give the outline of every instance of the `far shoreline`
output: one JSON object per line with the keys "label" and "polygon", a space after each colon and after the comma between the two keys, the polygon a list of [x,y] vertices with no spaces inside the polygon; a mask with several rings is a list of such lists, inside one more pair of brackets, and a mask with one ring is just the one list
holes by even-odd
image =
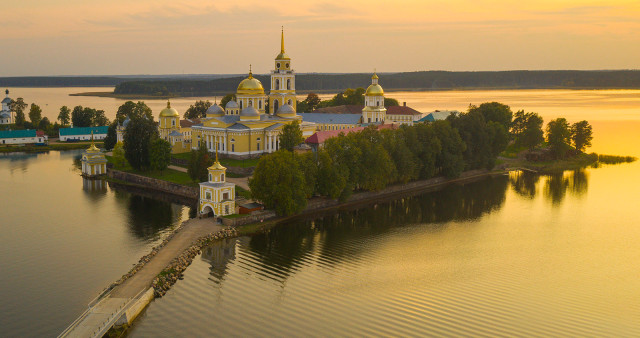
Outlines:
{"label": "far shoreline", "polygon": [[[508,91],[531,90],[559,90],[580,91],[603,90],[640,90],[640,88],[636,88],[622,87],[618,88],[604,87],[582,87],[578,88],[574,87],[460,87],[458,88],[385,88],[385,92],[389,93],[396,92],[445,92],[482,91]],[[116,94],[112,92],[88,92],[72,93],[68,96],[75,96],[98,97],[111,98],[127,100],[147,100],[177,98],[204,98],[214,96],[223,96],[228,94],[234,90],[228,92],[216,92],[205,95],[183,95],[177,94],[160,96],[143,94]],[[311,93],[322,94],[335,94],[343,90],[305,90],[297,91],[297,94],[302,95]],[[28,88],[42,88],[40,87],[25,87]]]}

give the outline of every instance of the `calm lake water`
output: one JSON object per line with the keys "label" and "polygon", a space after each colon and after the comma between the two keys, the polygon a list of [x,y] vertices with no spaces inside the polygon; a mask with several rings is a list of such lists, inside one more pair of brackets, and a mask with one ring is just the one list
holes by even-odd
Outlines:
{"label": "calm lake water", "polygon": [[[266,235],[228,240],[204,251],[165,297],[153,301],[131,332],[131,336],[364,335],[640,335],[640,284],[637,279],[637,263],[640,259],[638,192],[640,188],[640,166],[638,162],[541,177],[513,173],[356,210],[344,210],[313,220],[299,220],[282,225]],[[3,336],[55,336],[71,323],[100,291],[123,274],[173,227],[188,217],[190,208],[84,182],[76,166],[80,151],[0,155],[0,232],[0,286]],[[469,104],[495,100],[551,118],[566,116],[571,122],[587,118],[594,127],[593,152],[640,156],[640,91],[471,91],[457,92],[392,93],[388,94],[421,110],[464,109]],[[60,105],[83,105],[107,110],[111,117],[122,100],[66,96],[71,92],[103,90],[94,88],[15,88],[11,96],[55,106],[54,117]],[[111,100],[112,112],[100,104]],[[158,100],[154,113],[165,103]]]}

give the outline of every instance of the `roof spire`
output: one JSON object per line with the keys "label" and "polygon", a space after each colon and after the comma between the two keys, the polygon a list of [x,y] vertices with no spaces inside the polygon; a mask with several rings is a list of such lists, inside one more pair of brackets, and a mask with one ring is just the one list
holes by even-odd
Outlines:
{"label": "roof spire", "polygon": [[281,26],[281,54],[284,54],[285,52],[284,43],[284,39],[283,26]]}
{"label": "roof spire", "polygon": [[217,142],[215,142],[214,145],[216,153],[216,161],[214,162],[218,163],[219,162],[218,159],[218,151]]}
{"label": "roof spire", "polygon": [[8,97],[9,94],[9,90],[7,89],[6,88],[5,92]]}
{"label": "roof spire", "polygon": [[170,101],[168,98],[167,104],[167,108],[171,108]]}
{"label": "roof spire", "polygon": [[253,78],[252,73],[252,65],[250,64],[249,79],[252,79]]}

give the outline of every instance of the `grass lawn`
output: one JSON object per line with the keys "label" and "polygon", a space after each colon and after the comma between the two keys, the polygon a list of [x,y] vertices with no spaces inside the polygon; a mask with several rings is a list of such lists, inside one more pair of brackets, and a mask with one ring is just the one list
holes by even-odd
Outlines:
{"label": "grass lawn", "polygon": [[[127,163],[124,167],[120,168],[114,168],[114,169],[132,173],[144,176],[162,180],[183,185],[197,187],[199,183],[194,183],[191,179],[188,174],[183,172],[171,169],[166,169],[162,171],[151,170],[147,171],[141,171],[135,170]],[[112,163],[112,156],[105,156],[110,163]]]}
{"label": "grass lawn", "polygon": [[241,187],[237,185],[236,184],[235,190],[236,188],[236,196],[240,196],[245,198],[246,199],[251,199],[251,192],[250,190],[246,190]]}

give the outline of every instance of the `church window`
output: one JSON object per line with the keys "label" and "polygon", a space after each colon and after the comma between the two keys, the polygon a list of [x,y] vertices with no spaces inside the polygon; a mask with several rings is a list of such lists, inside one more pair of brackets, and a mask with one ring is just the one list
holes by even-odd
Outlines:
{"label": "church window", "polygon": [[225,214],[229,214],[229,206],[227,205],[225,205]]}
{"label": "church window", "polygon": [[235,152],[235,144],[232,144],[232,150],[230,151]]}
{"label": "church window", "polygon": [[258,100],[259,109],[262,109],[262,100]]}
{"label": "church window", "polygon": [[289,68],[289,63],[286,63],[286,68]]}
{"label": "church window", "polygon": [[223,200],[225,200],[229,199],[229,195],[228,192],[224,192],[226,193],[223,193]]}
{"label": "church window", "polygon": [[176,124],[176,123],[175,119],[172,119],[172,126],[175,126]]}
{"label": "church window", "polygon": [[239,108],[242,109],[243,107],[243,102],[241,99],[239,103]]}
{"label": "church window", "polygon": [[279,62],[276,64],[278,70],[279,69],[280,69],[281,64]]}
{"label": "church window", "polygon": [[258,141],[257,146],[257,151],[260,151],[260,144]]}
{"label": "church window", "polygon": [[371,118],[368,118],[368,123],[371,123]]}
{"label": "church window", "polygon": [[248,102],[248,106],[251,107],[253,106],[253,101],[251,98]]}
{"label": "church window", "polygon": [[208,190],[205,194],[205,199],[207,200],[211,200],[211,192],[209,191]]}
{"label": "church window", "polygon": [[280,84],[279,79],[276,79],[275,82],[275,89],[278,90],[280,89]]}
{"label": "church window", "polygon": [[224,181],[224,174],[221,174],[221,181]]}
{"label": "church window", "polygon": [[273,104],[274,102],[274,105],[273,112],[276,113],[279,107],[279,102],[276,98],[276,100],[274,100]]}
{"label": "church window", "polygon": [[289,79],[287,79],[287,90],[290,90],[291,88],[291,80]]}
{"label": "church window", "polygon": [[290,105],[292,105],[292,101],[290,98],[288,101],[289,106]]}

